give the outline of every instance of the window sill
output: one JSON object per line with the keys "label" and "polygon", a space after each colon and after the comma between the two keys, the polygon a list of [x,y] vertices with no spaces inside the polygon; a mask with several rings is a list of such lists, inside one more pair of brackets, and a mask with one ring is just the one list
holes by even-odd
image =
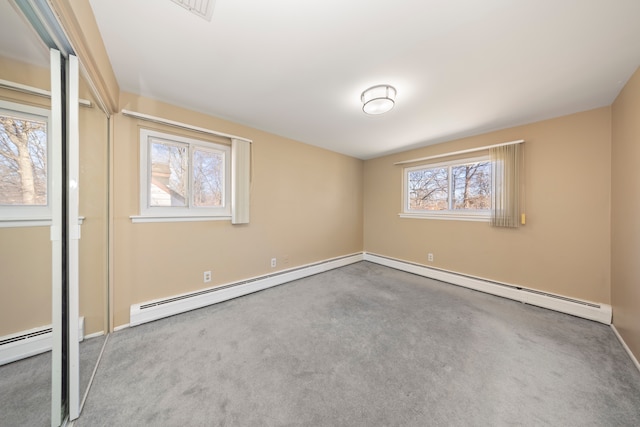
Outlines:
{"label": "window sill", "polygon": [[52,222],[50,218],[9,218],[5,219],[0,219],[0,228],[28,227],[51,226],[51,222]]}
{"label": "window sill", "polygon": [[466,221],[485,222],[490,222],[490,215],[486,214],[471,214],[441,213],[399,213],[399,218],[422,219],[452,220]]}
{"label": "window sill", "polygon": [[130,216],[132,223],[147,223],[170,222],[187,222],[204,221],[208,221],[231,220],[231,216],[163,216],[158,216],[139,215],[135,216]]}
{"label": "window sill", "polygon": [[[32,227],[47,226],[51,226],[53,221],[49,218],[7,218],[5,219],[0,219],[0,228]],[[82,225],[86,217],[80,216],[77,224]]]}

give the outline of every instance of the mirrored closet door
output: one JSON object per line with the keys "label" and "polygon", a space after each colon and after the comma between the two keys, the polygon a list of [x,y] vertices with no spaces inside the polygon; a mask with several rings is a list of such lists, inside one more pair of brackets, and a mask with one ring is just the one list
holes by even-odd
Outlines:
{"label": "mirrored closet door", "polygon": [[80,96],[79,111],[79,163],[78,208],[80,227],[80,237],[78,241],[78,258],[79,358],[79,399],[80,409],[87,395],[94,370],[97,365],[108,331],[107,303],[108,275],[108,193],[109,117],[100,107],[100,99],[93,93],[88,79],[82,75],[82,64],[79,91]]}
{"label": "mirrored closet door", "polygon": [[3,425],[59,425],[78,416],[107,331],[108,241],[108,145],[109,119],[76,58],[47,2],[35,0],[14,0],[0,3],[0,403]]}
{"label": "mirrored closet door", "polygon": [[53,186],[52,136],[50,53],[13,2],[0,2],[0,406],[2,410],[2,423],[9,425],[53,425],[61,423],[63,415],[60,352],[54,361],[52,350],[54,339],[53,302],[53,244],[51,240],[51,206]]}

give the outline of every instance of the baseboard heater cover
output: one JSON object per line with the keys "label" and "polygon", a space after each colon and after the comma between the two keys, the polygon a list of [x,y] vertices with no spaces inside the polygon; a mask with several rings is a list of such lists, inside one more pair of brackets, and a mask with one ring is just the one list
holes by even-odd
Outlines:
{"label": "baseboard heater cover", "polygon": [[248,279],[241,281],[213,287],[194,292],[182,294],[167,298],[130,305],[130,321],[129,326],[135,326],[163,318],[200,308],[256,292],[289,282],[362,261],[363,257],[362,253],[357,253],[281,271],[271,274]]}
{"label": "baseboard heater cover", "polygon": [[610,325],[612,320],[612,309],[610,305],[589,302],[526,288],[515,285],[493,281],[486,279],[435,268],[384,256],[366,252],[362,255],[364,260],[421,276],[460,286],[494,295],[545,308]]}
{"label": "baseboard heater cover", "polygon": [[[52,326],[47,325],[5,336],[0,338],[0,366],[19,360],[52,350],[53,339]],[[84,340],[84,317],[81,317],[78,324],[79,328],[79,341]]]}

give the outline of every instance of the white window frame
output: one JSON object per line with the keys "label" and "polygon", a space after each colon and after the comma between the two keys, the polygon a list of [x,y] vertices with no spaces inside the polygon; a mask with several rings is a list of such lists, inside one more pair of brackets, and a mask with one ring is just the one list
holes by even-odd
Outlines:
{"label": "white window frame", "polygon": [[0,205],[0,227],[51,226],[52,211],[51,209],[52,169],[51,159],[52,151],[52,136],[51,111],[44,108],[31,106],[23,104],[0,100],[0,114],[12,115],[29,120],[46,121],[47,143],[47,204],[30,206],[26,205]]}
{"label": "white window frame", "polygon": [[[149,129],[140,129],[140,216],[131,216],[132,222],[157,222],[190,221],[221,220],[231,219],[231,146],[187,137]],[[151,168],[150,145],[153,140],[174,144],[187,144],[189,148],[188,173],[189,177],[188,204],[184,207],[172,207],[150,206],[150,192]],[[196,147],[224,153],[224,175],[223,202],[221,207],[201,207],[193,206],[193,174],[192,170],[193,152]]]}
{"label": "white window frame", "polygon": [[[409,187],[408,183],[409,179],[409,173],[416,170],[430,169],[459,166],[471,163],[482,162],[492,162],[489,154],[481,156],[469,157],[442,162],[423,164],[417,166],[407,167],[403,168],[402,203],[402,209],[399,215],[402,218],[431,219],[452,220],[477,221],[489,222],[491,218],[491,209],[483,210],[471,210],[453,209],[434,211],[413,210],[409,209]],[[448,187],[449,195],[449,208],[452,202],[451,187],[452,173],[448,174],[449,183]]]}

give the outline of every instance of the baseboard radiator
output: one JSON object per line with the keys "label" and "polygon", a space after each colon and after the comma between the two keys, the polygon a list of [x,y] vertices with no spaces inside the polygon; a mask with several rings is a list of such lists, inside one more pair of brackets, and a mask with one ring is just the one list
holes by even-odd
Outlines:
{"label": "baseboard radiator", "polygon": [[610,305],[589,302],[517,286],[430,267],[380,255],[365,252],[332,259],[246,280],[205,289],[198,291],[132,305],[130,309],[130,324],[116,328],[116,331],[128,326],[135,326],[235,298],[275,286],[361,261],[367,261],[425,277],[530,304],[606,324],[611,324],[612,310]]}
{"label": "baseboard radiator", "polygon": [[129,326],[135,326],[174,315],[246,295],[289,282],[351,264],[364,260],[362,253],[358,253],[327,260],[241,281],[165,298],[132,305],[130,309],[130,321]]}
{"label": "baseboard radiator", "polygon": [[610,305],[596,303],[575,299],[504,283],[489,280],[440,269],[433,268],[422,265],[366,252],[362,255],[364,260],[396,269],[448,283],[499,296],[587,319],[610,325],[612,320],[612,309]]}
{"label": "baseboard radiator", "polygon": [[[0,366],[19,360],[52,350],[53,338],[52,325],[44,326],[0,337]],[[84,338],[84,317],[80,317],[78,324],[79,328],[78,335],[81,342]]]}

